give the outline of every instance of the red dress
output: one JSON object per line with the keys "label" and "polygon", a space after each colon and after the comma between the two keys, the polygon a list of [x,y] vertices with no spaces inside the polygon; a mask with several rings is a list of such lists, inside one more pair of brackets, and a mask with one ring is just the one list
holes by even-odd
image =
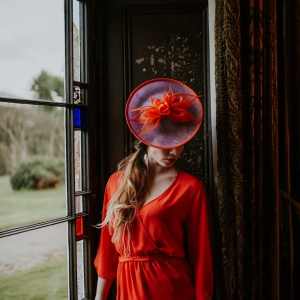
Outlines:
{"label": "red dress", "polygon": [[[122,300],[203,300],[211,297],[213,289],[213,276],[209,230],[207,211],[207,203],[206,192],[202,181],[184,172],[180,171],[171,186],[157,198],[149,202],[138,211],[132,225],[131,240],[131,255],[124,258],[123,251],[113,244],[107,226],[102,229],[98,251],[94,263],[99,277],[106,279],[113,279],[117,276],[117,299]],[[114,173],[110,178],[106,187],[104,202],[104,215],[107,203],[117,190],[120,173]]]}

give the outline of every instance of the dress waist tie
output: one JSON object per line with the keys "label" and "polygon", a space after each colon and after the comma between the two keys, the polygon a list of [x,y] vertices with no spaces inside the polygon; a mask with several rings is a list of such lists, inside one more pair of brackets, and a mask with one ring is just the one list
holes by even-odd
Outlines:
{"label": "dress waist tie", "polygon": [[177,257],[171,256],[164,254],[166,255],[157,255],[139,256],[131,256],[129,257],[119,256],[119,262],[137,261],[149,261],[163,259],[171,259],[169,258],[178,259],[184,259],[184,257]]}

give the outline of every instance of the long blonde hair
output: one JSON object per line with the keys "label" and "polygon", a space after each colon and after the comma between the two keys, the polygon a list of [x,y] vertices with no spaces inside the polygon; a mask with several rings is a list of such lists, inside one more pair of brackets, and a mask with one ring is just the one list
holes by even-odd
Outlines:
{"label": "long blonde hair", "polygon": [[[134,144],[136,151],[123,159],[118,165],[118,171],[123,172],[120,178],[119,187],[115,195],[110,200],[107,207],[107,212],[104,220],[100,225],[101,227],[108,225],[109,229],[112,234],[112,241],[116,244],[123,245],[124,249],[130,250],[129,244],[131,224],[135,217],[137,210],[140,209],[143,204],[145,194],[147,190],[147,180],[149,171],[146,159],[148,146],[139,141]],[[126,242],[125,239],[125,233],[126,235]]]}

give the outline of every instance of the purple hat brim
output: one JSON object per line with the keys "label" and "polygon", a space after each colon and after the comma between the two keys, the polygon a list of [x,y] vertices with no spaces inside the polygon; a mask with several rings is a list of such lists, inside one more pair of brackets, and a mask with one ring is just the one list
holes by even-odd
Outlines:
{"label": "purple hat brim", "polygon": [[177,123],[171,120],[167,117],[163,116],[160,124],[157,128],[141,135],[143,124],[132,121],[137,114],[137,112],[132,112],[132,110],[142,106],[151,106],[150,97],[162,99],[163,94],[171,88],[174,94],[180,92],[197,96],[195,92],[183,83],[169,78],[159,78],[151,80],[145,82],[136,88],[131,94],[126,104],[125,113],[127,123],[131,131],[137,139],[149,146],[161,149],[166,149],[175,148],[186,143],[191,139],[192,139],[199,129],[202,123],[203,117],[203,108],[200,101],[197,97],[191,106],[186,109],[189,113],[193,115],[196,121],[193,121],[181,123]]}

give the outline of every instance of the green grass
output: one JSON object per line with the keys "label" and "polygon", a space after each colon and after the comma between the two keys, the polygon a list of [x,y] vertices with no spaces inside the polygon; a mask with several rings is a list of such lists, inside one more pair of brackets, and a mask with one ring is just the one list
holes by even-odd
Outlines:
{"label": "green grass", "polygon": [[67,265],[64,257],[57,260],[53,260],[27,271],[18,272],[12,275],[0,276],[0,300],[10,300],[12,299],[17,300],[40,300],[53,299],[57,300],[68,299],[68,282]]}
{"label": "green grass", "polygon": [[[56,218],[66,216],[66,202],[65,187],[56,188],[44,190],[28,191],[15,191],[11,189],[9,176],[0,176],[0,230],[8,229],[31,224]],[[58,259],[51,259],[33,268],[22,271],[18,271],[12,274],[0,276],[0,300],[14,299],[19,300],[27,300],[68,299],[68,274],[66,257],[63,256]]]}
{"label": "green grass", "polygon": [[28,190],[16,191],[11,189],[9,176],[0,176],[0,230],[3,230],[17,227],[61,217],[66,216],[66,200],[65,187],[63,186],[51,189],[27,191]]}

